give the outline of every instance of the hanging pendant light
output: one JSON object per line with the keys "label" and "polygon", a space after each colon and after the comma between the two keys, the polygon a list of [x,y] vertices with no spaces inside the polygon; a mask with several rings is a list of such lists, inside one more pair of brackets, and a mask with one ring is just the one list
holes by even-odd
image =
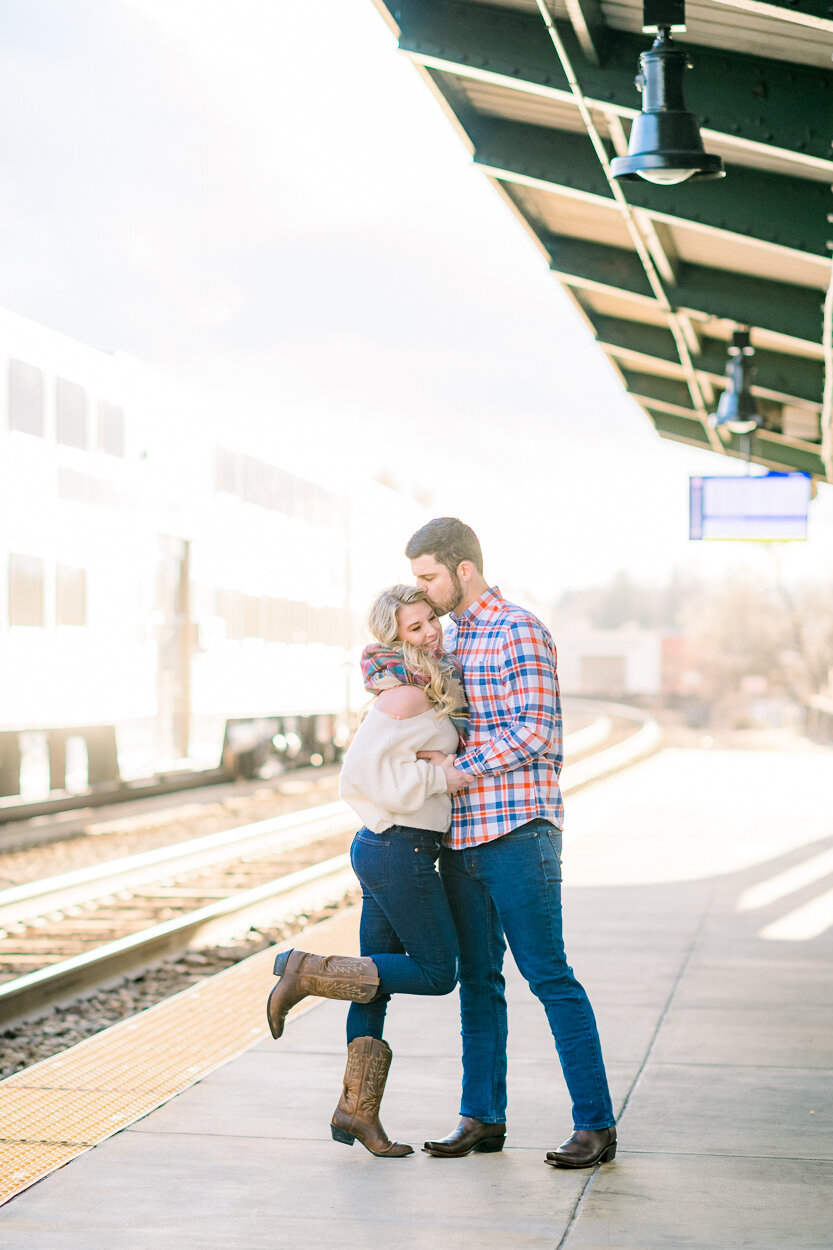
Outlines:
{"label": "hanging pendant light", "polygon": [[740,435],[748,435],[764,424],[754,397],[749,389],[751,378],[755,371],[751,361],[754,352],[748,331],[734,331],[726,368],[727,383],[718,403],[717,411],[710,416],[710,424],[717,429]]}
{"label": "hanging pendant light", "polygon": [[644,179],[655,184],[676,184],[689,180],[717,179],[726,175],[721,157],[705,152],[697,120],[686,108],[683,91],[683,77],[689,65],[687,53],[672,43],[669,25],[660,25],[653,47],[640,55],[640,71],[634,81],[643,96],[642,111],[633,122],[626,157],[615,157],[611,163],[612,176],[620,180]]}

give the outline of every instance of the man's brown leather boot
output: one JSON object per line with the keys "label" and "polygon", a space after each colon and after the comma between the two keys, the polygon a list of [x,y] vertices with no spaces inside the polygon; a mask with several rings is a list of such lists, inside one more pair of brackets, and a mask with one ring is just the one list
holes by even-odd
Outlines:
{"label": "man's brown leather boot", "polygon": [[506,1123],[495,1124],[482,1122],[471,1117],[463,1116],[457,1129],[444,1139],[425,1141],[423,1151],[436,1157],[454,1158],[466,1156],[471,1152],[486,1153],[497,1152],[503,1149],[506,1133]]}
{"label": "man's brown leather boot", "polygon": [[617,1135],[615,1125],[599,1130],[577,1130],[555,1151],[548,1151],[545,1160],[551,1166],[573,1168],[580,1168],[593,1166],[598,1163],[610,1162],[615,1158],[617,1146]]}

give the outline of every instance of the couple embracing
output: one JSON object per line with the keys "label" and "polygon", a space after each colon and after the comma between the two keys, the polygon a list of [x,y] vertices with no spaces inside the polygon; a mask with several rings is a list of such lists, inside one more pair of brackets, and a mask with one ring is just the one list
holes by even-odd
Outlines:
{"label": "couple embracing", "polygon": [[[507,942],[520,972],[543,1005],[572,1102],[574,1133],[545,1159],[553,1167],[588,1167],[615,1158],[615,1123],[595,1018],[586,994],[565,960],[561,920],[562,726],[555,651],[550,634],[533,614],[507,601],[484,578],[480,546],[474,531],[455,518],[436,518],[416,532],[405,547],[417,587],[395,586],[378,595],[368,619],[376,641],[361,657],[365,686],[376,697],[345,758],[340,792],[364,822],[352,845],[351,860],[363,889],[359,957],[318,956],[295,950],[278,954],[268,1008],[270,1030],[279,1038],[288,1009],[309,994],[352,1001],[347,1018],[348,1058],[342,1094],[330,1125],[334,1139],[351,1145],[357,1137],[374,1156],[399,1157],[413,1153],[412,1147],[388,1140],[378,1116],[392,1053],[382,1033],[391,994],[437,995],[452,992],[459,976],[463,1050],[461,1121],[449,1137],[425,1142],[424,1151],[442,1159],[502,1150],[506,1133],[507,1015],[502,967]],[[452,623],[444,636],[438,618],[449,613]]]}

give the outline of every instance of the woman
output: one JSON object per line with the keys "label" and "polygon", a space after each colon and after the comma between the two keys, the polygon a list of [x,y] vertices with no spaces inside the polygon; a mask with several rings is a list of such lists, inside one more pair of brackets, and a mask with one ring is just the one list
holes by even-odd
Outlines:
{"label": "woman", "polygon": [[[456,932],[436,868],[441,836],[450,825],[451,801],[447,777],[440,764],[417,758],[417,752],[440,751],[443,758],[454,756],[465,721],[466,703],[455,662],[442,651],[442,629],[424,591],[398,584],[380,593],[369,612],[369,626],[378,643],[365,648],[361,661],[365,686],[376,698],[345,756],[339,791],[364,823],[353,841],[350,859],[363,890],[360,936],[361,957],[318,956],[295,950],[277,955],[274,971],[281,978],[268,997],[268,1021],[274,1038],[281,1035],[287,1010],[309,994],[352,1001],[347,1020],[348,1055],[342,1094],[330,1125],[334,1140],[352,1145],[356,1137],[375,1156],[400,1157],[413,1153],[412,1147],[388,1140],[378,1116],[392,1054],[382,1035],[387,1006],[392,993],[447,994],[456,986],[458,953]],[[469,781],[459,772],[452,784],[459,790]]]}

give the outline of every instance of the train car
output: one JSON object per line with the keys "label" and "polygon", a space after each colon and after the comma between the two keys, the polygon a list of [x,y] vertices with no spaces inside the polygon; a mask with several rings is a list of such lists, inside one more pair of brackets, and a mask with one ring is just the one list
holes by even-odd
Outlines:
{"label": "train car", "polygon": [[234,442],[232,421],[219,438],[182,417],[133,357],[100,351],[8,312],[0,311],[0,648],[0,795],[32,797],[188,768],[248,773],[293,763],[336,759],[362,694],[356,678],[362,616],[377,585],[403,573],[402,539],[426,517],[417,503],[374,482],[323,482],[264,453],[253,436]]}

